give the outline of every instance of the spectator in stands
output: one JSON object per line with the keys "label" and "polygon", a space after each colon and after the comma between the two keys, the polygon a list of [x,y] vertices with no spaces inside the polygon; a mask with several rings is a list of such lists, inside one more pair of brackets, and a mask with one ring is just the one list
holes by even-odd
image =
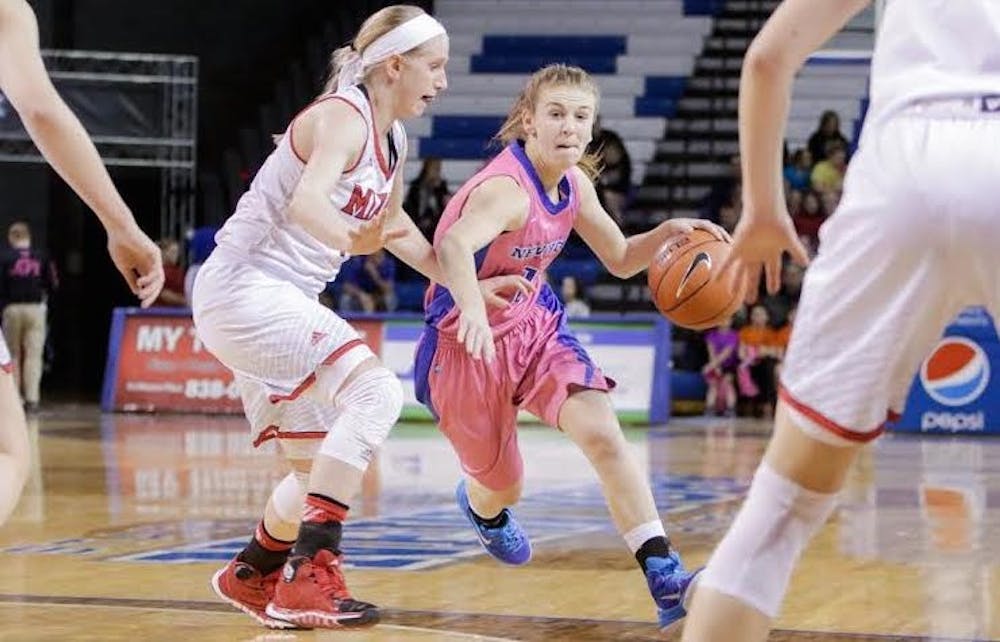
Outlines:
{"label": "spectator in stands", "polygon": [[768,308],[769,318],[777,327],[785,322],[791,309],[797,305],[800,298],[805,269],[790,261],[783,264],[782,269],[782,285],[778,292],[772,295],[768,294],[762,299],[762,303]]}
{"label": "spectator in stands", "polygon": [[727,204],[737,204],[739,195],[742,178],[740,156],[736,154],[731,157],[728,172],[717,180],[712,186],[709,193],[702,202],[700,209],[700,216],[713,222],[719,223],[720,219],[721,208]]}
{"label": "spectator in stands", "polygon": [[785,192],[786,200],[786,206],[790,214],[794,216],[801,209],[803,200],[804,191],[791,188],[787,188]]}
{"label": "spectator in stands", "polygon": [[731,234],[733,233],[740,217],[740,210],[732,204],[726,204],[719,210],[719,225]]}
{"label": "spectator in stands", "polygon": [[792,220],[796,231],[800,236],[808,239],[810,247],[818,247],[818,231],[826,219],[826,214],[819,194],[812,190],[807,190],[802,198],[801,206],[795,210],[789,210],[792,214]]}
{"label": "spectator in stands", "polygon": [[825,215],[830,217],[836,210],[840,201],[842,192],[839,190],[829,190],[821,193],[822,208]]}
{"label": "spectator in stands", "polygon": [[197,273],[201,266],[207,259],[216,245],[214,237],[218,228],[205,226],[191,231],[188,242],[190,262],[185,272],[184,283],[184,294],[186,301],[191,301],[191,294]]}
{"label": "spectator in stands", "polygon": [[779,351],[774,330],[770,325],[770,313],[765,305],[758,303],[752,307],[749,324],[740,329],[739,336],[739,352],[740,366],[748,370],[757,391],[756,395],[751,396],[748,400],[753,416],[768,418],[773,417],[773,411],[776,400],[776,389],[774,383],[774,369]]}
{"label": "spectator in stands", "polygon": [[411,182],[404,203],[404,210],[413,218],[421,232],[428,240],[432,240],[435,227],[450,196],[449,188],[442,174],[442,159],[435,157],[429,157],[424,159],[420,172],[416,178]]}
{"label": "spectator in stands", "polygon": [[781,370],[784,358],[789,342],[797,310],[797,305],[793,305],[787,312],[785,323],[775,331],[776,361],[774,376],[775,385],[776,389],[780,387],[781,374]]}
{"label": "spectator in stands", "polygon": [[5,305],[3,312],[3,332],[9,347],[14,368],[15,384],[21,393],[25,409],[28,413],[37,411],[40,400],[40,383],[42,376],[47,324],[47,301],[59,284],[56,269],[47,252],[32,246],[30,228],[26,222],[15,222],[8,229],[9,247],[0,258],[0,295]]}
{"label": "spectator in stands", "polygon": [[[785,323],[775,331],[775,345],[778,349],[779,363],[783,358],[789,342],[797,311],[797,305],[792,305],[788,311],[786,316]],[[780,380],[780,377],[776,377],[776,380]]]}
{"label": "spectator in stands", "polygon": [[784,167],[784,176],[793,190],[807,190],[811,184],[811,176],[813,164],[812,156],[808,149],[804,148],[799,148],[793,154],[790,163]]}
{"label": "spectator in stands", "polygon": [[597,190],[598,198],[602,205],[620,224],[623,220],[631,189],[632,161],[625,145],[620,136],[612,130],[603,127],[600,117],[595,120],[593,139],[589,147],[590,152],[600,154],[602,161],[602,170],[597,180]]}
{"label": "spectator in stands", "polygon": [[731,317],[718,326],[705,334],[705,342],[708,354],[708,361],[702,369],[702,373],[706,381],[707,387],[705,403],[705,415],[724,414],[731,417],[735,415],[736,401],[735,377],[739,360],[739,334],[733,327]]}
{"label": "spectator in stands", "polygon": [[812,188],[821,193],[832,191],[842,192],[844,177],[847,166],[847,151],[845,145],[838,143],[832,143],[828,148],[829,153],[827,159],[819,162],[814,166],[811,177]]}
{"label": "spectator in stands", "polygon": [[580,290],[578,281],[574,276],[568,275],[563,277],[561,285],[561,295],[565,310],[568,317],[588,317],[591,312],[590,306],[582,297],[579,291]]}
{"label": "spectator in stands", "polygon": [[177,240],[164,238],[159,240],[157,244],[160,248],[163,261],[163,266],[165,279],[163,288],[154,304],[155,306],[172,307],[184,307],[188,305],[185,293],[185,273],[183,268],[180,264],[180,245]]}
{"label": "spectator in stands", "polygon": [[808,149],[815,164],[828,158],[833,144],[839,144],[845,151],[849,146],[849,141],[840,131],[840,118],[836,111],[828,110],[821,115],[818,128],[810,137],[808,143]]}
{"label": "spectator in stands", "polygon": [[342,286],[340,301],[340,310],[371,313],[376,311],[391,312],[397,308],[397,298],[395,292],[395,277],[396,267],[394,259],[382,249],[365,256],[355,256],[348,260],[341,268],[339,276]]}

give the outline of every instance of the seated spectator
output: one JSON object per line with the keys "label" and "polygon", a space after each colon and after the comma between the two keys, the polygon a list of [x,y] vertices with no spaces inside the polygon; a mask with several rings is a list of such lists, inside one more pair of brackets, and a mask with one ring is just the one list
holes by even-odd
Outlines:
{"label": "seated spectator", "polygon": [[821,115],[818,127],[809,138],[808,149],[814,164],[827,159],[831,151],[830,147],[835,144],[840,145],[845,151],[849,146],[849,141],[840,131],[840,121],[838,113],[829,109]]}
{"label": "seated spectator", "polygon": [[824,213],[827,217],[834,214],[839,204],[841,197],[841,191],[837,190],[829,190],[821,194],[822,208]]}
{"label": "seated spectator", "polygon": [[568,317],[588,317],[591,312],[590,305],[580,297],[578,280],[574,277],[568,275],[562,278],[561,289],[561,295],[565,311]]}
{"label": "seated spectator", "polygon": [[612,130],[604,128],[598,115],[594,127],[595,132],[589,150],[600,154],[603,166],[596,185],[599,200],[604,207],[619,223],[623,220],[631,188],[632,162],[626,147],[620,136]]}
{"label": "seated spectator", "polygon": [[802,206],[804,196],[804,192],[796,189],[787,189],[785,192],[787,212],[794,217],[799,211]]}
{"label": "seated spectator", "polygon": [[774,329],[770,325],[770,316],[767,308],[762,304],[755,304],[751,310],[749,324],[739,330],[739,368],[743,368],[742,375],[748,375],[755,390],[747,390],[747,386],[741,391],[747,399],[752,414],[757,417],[772,418],[777,395],[774,383],[774,370],[778,353]]}
{"label": "seated spectator", "polygon": [[791,309],[797,305],[801,294],[801,290],[805,269],[797,264],[787,260],[782,267],[782,283],[778,292],[773,295],[768,294],[762,301],[763,305],[767,308],[770,321],[779,326],[785,322]]}
{"label": "seated spectator", "polygon": [[775,371],[774,376],[776,388],[780,388],[781,372],[783,361],[790,339],[797,310],[797,305],[793,305],[787,312],[785,323],[775,331],[775,345],[777,349]]}
{"label": "seated spectator", "polygon": [[840,192],[843,188],[844,177],[846,173],[847,163],[846,147],[840,144],[833,144],[829,151],[829,156],[826,160],[819,162],[814,166],[811,177],[811,183],[814,190],[821,193],[832,191]]}
{"label": "seated spectator", "polygon": [[812,190],[808,190],[802,198],[802,203],[800,208],[792,213],[792,220],[796,231],[800,236],[809,239],[809,245],[814,247],[818,246],[819,230],[826,219],[826,215],[819,194]]}
{"label": "seated spectator", "polygon": [[741,160],[739,154],[731,156],[727,174],[715,181],[699,207],[699,217],[718,223],[721,209],[725,204],[733,204],[739,211],[739,202],[742,176],[741,167]]}
{"label": "seated spectator", "polygon": [[722,207],[719,212],[719,219],[718,224],[731,234],[733,234],[740,217],[740,212],[735,206],[728,204]]}
{"label": "seated spectator", "polygon": [[793,153],[791,164],[784,167],[784,177],[789,183],[792,189],[804,191],[810,188],[811,182],[811,175],[813,166],[812,157],[808,149],[804,148],[799,148]]}
{"label": "seated spectator", "polygon": [[736,400],[736,391],[734,379],[738,363],[739,335],[732,325],[732,318],[726,320],[719,326],[706,333],[705,342],[708,354],[708,361],[702,369],[702,373],[706,381],[707,387],[705,403],[705,415],[716,415],[735,416]]}
{"label": "seated spectator", "polygon": [[168,307],[184,307],[188,305],[187,299],[185,295],[185,272],[180,263],[180,245],[177,240],[164,238],[158,241],[163,261],[165,279],[163,288],[154,305]]}
{"label": "seated spectator", "polygon": [[344,312],[360,312],[371,313],[377,311],[391,312],[395,310],[397,302],[394,288],[395,274],[395,260],[382,249],[370,255],[352,257],[342,266],[338,279],[341,286],[339,309]]}
{"label": "seated spectator", "polygon": [[437,223],[450,197],[448,186],[442,175],[442,162],[440,158],[434,157],[429,157],[424,159],[420,174],[410,183],[404,203],[404,209],[413,219],[417,226],[428,240],[432,240]]}
{"label": "seated spectator", "polygon": [[218,228],[205,226],[191,231],[188,242],[190,262],[184,276],[184,294],[187,301],[191,302],[194,282],[198,271],[202,265],[207,259],[215,247],[215,234]]}

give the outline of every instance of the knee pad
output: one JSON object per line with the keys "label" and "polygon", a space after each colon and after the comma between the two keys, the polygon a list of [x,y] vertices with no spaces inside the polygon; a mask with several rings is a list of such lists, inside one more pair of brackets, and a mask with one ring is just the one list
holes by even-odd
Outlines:
{"label": "knee pad", "polygon": [[728,532],[711,557],[700,580],[700,584],[743,601],[773,619],[779,612],[793,568],[802,551],[835,508],[837,495],[811,491],[780,475],[765,462],[758,468],[746,500]]}
{"label": "knee pad", "polygon": [[403,400],[402,386],[397,377],[386,368],[379,366],[364,371],[337,393],[334,402],[340,412],[319,448],[319,452],[349,464],[361,470],[365,470],[379,447],[384,441],[400,416]]}
{"label": "knee pad", "polygon": [[271,506],[275,514],[281,521],[292,524],[298,524],[303,509],[308,479],[308,473],[292,472],[282,479],[272,492],[270,499]]}

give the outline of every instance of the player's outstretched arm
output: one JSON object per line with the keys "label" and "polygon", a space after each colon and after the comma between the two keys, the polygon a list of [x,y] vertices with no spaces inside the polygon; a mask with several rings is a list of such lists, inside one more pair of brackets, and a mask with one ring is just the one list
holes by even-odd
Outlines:
{"label": "player's outstretched arm", "polygon": [[486,180],[471,193],[463,208],[462,215],[446,232],[439,245],[438,256],[445,282],[461,312],[459,323],[458,339],[473,357],[492,360],[494,353],[491,331],[488,322],[485,302],[478,283],[474,254],[504,232],[519,229],[527,219],[530,201],[524,190],[508,177],[495,177]]}
{"label": "player's outstretched arm", "polygon": [[109,253],[134,293],[148,306],[158,295],[163,283],[162,261],[158,248],[138,227],[131,212],[115,188],[95,148],[83,126],[56,91],[44,68],[39,49],[37,21],[29,5],[22,0],[0,0],[0,88],[17,111],[27,131],[45,158],[80,197],[96,214],[108,232]]}
{"label": "player's outstretched arm", "polygon": [[761,276],[766,274],[768,290],[773,293],[780,287],[781,256],[787,250],[796,262],[805,265],[808,261],[808,254],[794,230],[784,203],[782,172],[782,146],[784,130],[790,108],[791,92],[794,75],[810,55],[867,5],[870,0],[785,0],[774,12],[749,47],[742,66],[739,100],[739,132],[743,182],[743,211],[734,238],[734,248],[722,267],[740,269],[747,284],[747,297],[751,300],[755,297]]}
{"label": "player's outstretched arm", "polygon": [[720,227],[706,220],[694,219],[673,219],[665,221],[652,230],[626,238],[609,213],[601,206],[594,187],[588,177],[578,168],[573,168],[577,175],[576,183],[580,192],[580,208],[574,228],[610,273],[625,280],[647,268],[658,250],[669,237],[699,228],[705,229],[721,240],[730,240],[728,233]]}

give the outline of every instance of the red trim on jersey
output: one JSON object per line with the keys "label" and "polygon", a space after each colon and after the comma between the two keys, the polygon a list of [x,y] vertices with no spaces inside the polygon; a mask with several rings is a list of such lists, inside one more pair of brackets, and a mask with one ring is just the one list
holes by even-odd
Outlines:
{"label": "red trim on jersey", "polygon": [[[296,399],[316,381],[316,374],[314,371],[304,380],[288,395],[269,395],[269,401],[273,404],[283,401],[291,401]],[[360,339],[353,339],[338,348],[322,361],[320,365],[327,366],[331,365],[345,354],[354,348],[365,345]]]}
{"label": "red trim on jersey", "polygon": [[328,432],[322,431],[286,432],[281,431],[280,427],[276,425],[270,425],[261,431],[255,439],[252,444],[255,448],[272,439],[321,439],[325,437]]}
{"label": "red trim on jersey", "polygon": [[[862,432],[849,429],[841,426],[810,406],[795,398],[785,387],[781,386],[779,392],[780,398],[796,410],[823,428],[845,439],[860,443],[866,443],[872,441],[883,433],[886,427],[885,422],[870,432]],[[895,414],[890,411],[889,417]]]}
{"label": "red trim on jersey", "polygon": [[[289,127],[289,142],[294,155],[304,164],[307,162],[298,151],[295,146],[293,131],[294,126],[299,117],[312,107],[322,102],[332,99],[339,100],[345,103],[354,109],[364,121],[364,116],[361,110],[353,103],[342,96],[331,94],[315,101],[301,110],[293,119]],[[353,165],[346,169],[341,173],[346,174],[355,170],[358,166],[364,155],[364,147],[367,143],[368,132],[366,130],[366,139]]]}
{"label": "red trim on jersey", "polygon": [[9,374],[13,372],[13,363],[12,361],[5,364],[0,365],[0,370]]}
{"label": "red trim on jersey", "polygon": [[[392,173],[383,155],[381,147],[381,135],[377,127],[375,116],[371,100],[367,100],[371,117],[372,129],[375,135],[374,141],[375,154],[381,171],[386,179],[390,177]],[[390,123],[390,130],[393,128]]]}

